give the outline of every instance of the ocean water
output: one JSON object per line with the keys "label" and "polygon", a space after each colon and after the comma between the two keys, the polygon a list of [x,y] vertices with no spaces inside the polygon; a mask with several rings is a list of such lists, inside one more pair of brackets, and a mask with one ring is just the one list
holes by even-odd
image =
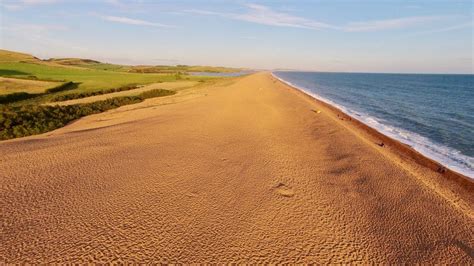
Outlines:
{"label": "ocean water", "polygon": [[412,147],[424,155],[433,159],[453,170],[474,179],[474,75],[442,75],[420,74],[381,74],[347,73],[297,72],[275,71],[274,75],[281,80],[290,84],[321,100],[340,108],[344,112],[377,130]]}

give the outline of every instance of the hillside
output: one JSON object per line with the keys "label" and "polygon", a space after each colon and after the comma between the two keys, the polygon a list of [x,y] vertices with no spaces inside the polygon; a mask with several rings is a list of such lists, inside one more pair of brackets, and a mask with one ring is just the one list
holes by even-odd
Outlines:
{"label": "hillside", "polygon": [[90,59],[72,58],[51,58],[44,61],[54,62],[59,64],[68,65],[86,65],[97,64],[101,64],[101,62],[94,60]]}
{"label": "hillside", "polygon": [[0,63],[7,62],[23,62],[38,63],[43,61],[31,55],[24,53],[17,52],[5,50],[0,49]]}
{"label": "hillside", "polygon": [[158,65],[157,66],[151,65],[143,65],[133,66],[105,63],[93,59],[73,58],[52,58],[43,60],[28,54],[5,50],[0,50],[0,63],[26,63],[69,68],[81,68],[103,70],[110,70],[122,72],[137,73],[173,74],[178,72],[184,74],[192,72],[228,73],[244,71],[246,69],[239,68],[235,68],[216,66],[200,66],[178,65],[174,66]]}

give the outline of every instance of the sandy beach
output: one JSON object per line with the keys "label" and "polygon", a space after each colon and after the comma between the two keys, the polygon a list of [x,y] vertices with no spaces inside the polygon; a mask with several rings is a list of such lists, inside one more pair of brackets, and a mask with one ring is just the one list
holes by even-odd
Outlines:
{"label": "sandy beach", "polygon": [[41,135],[0,142],[0,263],[84,263],[88,262],[185,263],[398,263],[474,263],[474,182],[439,166],[410,149],[371,130],[338,111],[279,81],[265,71],[248,76],[229,79],[181,91],[177,95],[152,99],[81,119],[63,128]]}

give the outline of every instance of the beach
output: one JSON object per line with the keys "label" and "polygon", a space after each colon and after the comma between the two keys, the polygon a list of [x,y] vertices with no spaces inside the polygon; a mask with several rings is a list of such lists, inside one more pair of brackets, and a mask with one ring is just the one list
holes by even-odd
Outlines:
{"label": "beach", "polygon": [[228,79],[182,91],[173,96],[153,99],[83,118],[65,127],[45,134],[0,142],[0,202],[1,208],[0,261],[8,263],[85,263],[89,262],[182,263],[404,263],[474,263],[474,182],[468,178],[444,168],[400,143],[380,134],[329,105],[321,102],[279,81],[266,71],[247,76]]}

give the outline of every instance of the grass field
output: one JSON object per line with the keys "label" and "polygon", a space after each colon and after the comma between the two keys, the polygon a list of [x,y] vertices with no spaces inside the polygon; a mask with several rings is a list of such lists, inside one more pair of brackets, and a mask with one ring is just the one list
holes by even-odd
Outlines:
{"label": "grass field", "polygon": [[[212,81],[217,77],[207,77],[186,75],[187,72],[201,71],[214,72],[229,72],[238,70],[229,68],[215,67],[185,66],[125,66],[103,63],[88,59],[69,58],[42,60],[27,54],[0,50],[0,131],[1,139],[5,139],[43,133],[60,127],[77,118],[90,114],[108,110],[122,105],[136,103],[152,97],[161,97],[175,94],[180,89]],[[61,100],[80,99],[67,107],[56,105],[53,101]],[[156,84],[153,90],[139,89],[144,85]]]}
{"label": "grass field", "polygon": [[176,75],[172,74],[149,74],[129,73],[83,68],[74,68],[60,67],[30,63],[12,62],[8,62],[4,63],[0,63],[0,76],[15,77],[22,78],[35,77],[40,80],[61,81],[61,82],[70,81],[81,83],[78,89],[84,91],[89,90],[106,89],[118,87],[131,84],[145,84],[168,81],[173,81],[177,79]]}
{"label": "grass field", "polygon": [[18,79],[12,78],[8,78],[0,77],[0,95],[18,92],[25,92],[35,94],[40,93],[44,93],[47,89],[55,87],[61,84],[61,82],[53,82],[34,80]]}

